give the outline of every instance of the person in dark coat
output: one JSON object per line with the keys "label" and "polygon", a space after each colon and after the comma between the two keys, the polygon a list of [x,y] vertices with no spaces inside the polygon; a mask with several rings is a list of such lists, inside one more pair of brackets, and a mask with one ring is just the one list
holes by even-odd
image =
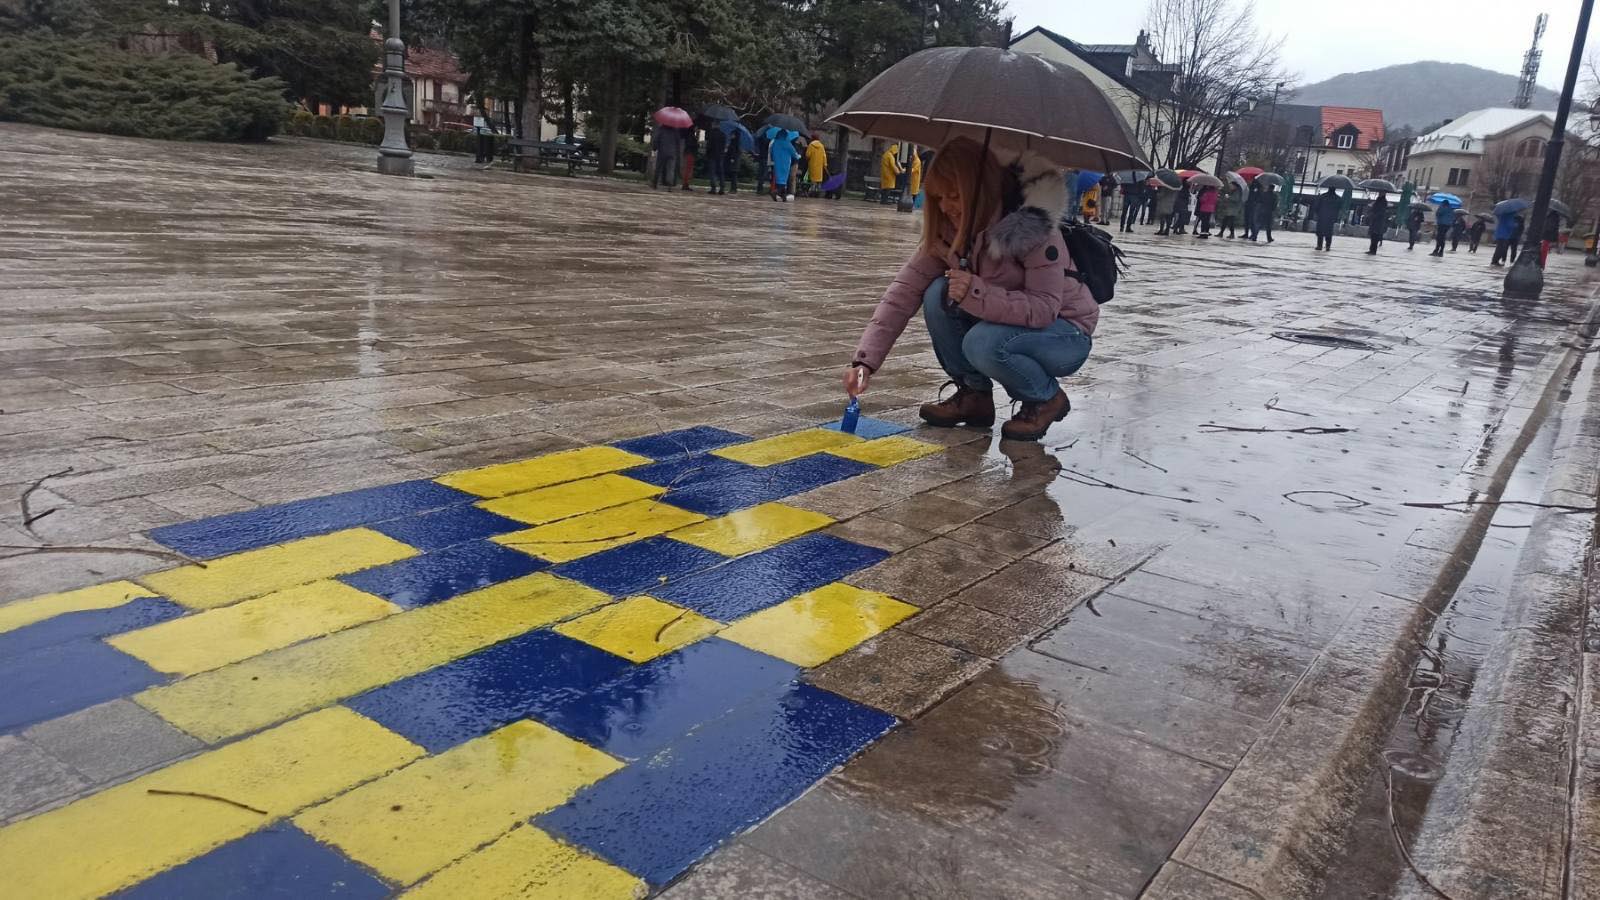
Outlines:
{"label": "person in dark coat", "polygon": [[1435,250],[1429,255],[1437,257],[1443,257],[1446,241],[1457,217],[1458,212],[1451,203],[1440,203],[1435,213]]}
{"label": "person in dark coat", "polygon": [[724,183],[725,179],[728,134],[718,125],[714,124],[706,130],[705,152],[710,185],[709,192],[714,195],[725,193]]}
{"label": "person in dark coat", "polygon": [[754,154],[756,161],[755,189],[758,193],[764,189],[768,182],[767,175],[769,153],[771,141],[767,134],[771,129],[767,127],[762,127],[756,132],[754,144]]}
{"label": "person in dark coat", "polygon": [[1414,249],[1415,245],[1421,237],[1421,233],[1425,220],[1425,212],[1422,206],[1413,206],[1406,222],[1409,240],[1408,250]]}
{"label": "person in dark coat", "polygon": [[1483,237],[1487,229],[1487,222],[1480,216],[1468,230],[1469,244],[1469,253],[1476,253]]}
{"label": "person in dark coat", "polygon": [[1264,229],[1266,233],[1266,241],[1270,243],[1274,242],[1273,233],[1274,220],[1277,212],[1278,198],[1275,189],[1268,185],[1263,192],[1257,209],[1258,221],[1258,231]]}
{"label": "person in dark coat", "polygon": [[1193,198],[1188,184],[1186,182],[1177,192],[1174,207],[1174,213],[1172,233],[1177,234],[1186,234],[1191,215],[1192,202]]}
{"label": "person in dark coat", "polygon": [[1385,192],[1380,192],[1367,211],[1368,234],[1370,243],[1368,255],[1376,255],[1379,247],[1383,241],[1388,225],[1388,204]]}
{"label": "person in dark coat", "polygon": [[1524,216],[1518,214],[1515,218],[1515,225],[1510,238],[1509,261],[1514,264],[1522,251],[1522,241],[1526,227],[1526,221]]}
{"label": "person in dark coat", "polygon": [[692,191],[691,183],[695,164],[699,149],[698,130],[692,126],[681,130],[682,139],[680,151],[682,157],[681,174],[681,190],[686,191]]}
{"label": "person in dark coat", "polygon": [[1553,248],[1560,253],[1560,236],[1561,218],[1559,213],[1554,210],[1548,210],[1545,227],[1541,236],[1540,256],[1539,260],[1541,268],[1545,266],[1550,252]]}
{"label": "person in dark coat", "polygon": [[1451,252],[1457,252],[1458,246],[1462,239],[1466,237],[1467,231],[1467,227],[1464,214],[1458,213],[1450,231],[1451,245]]}
{"label": "person in dark coat", "polygon": [[1134,224],[1137,224],[1141,210],[1145,202],[1147,189],[1144,181],[1135,178],[1133,182],[1125,186],[1123,193],[1124,197],[1124,205],[1120,221],[1120,231],[1132,233]]}
{"label": "person in dark coat", "polygon": [[1314,201],[1313,211],[1317,241],[1316,249],[1322,251],[1331,251],[1331,241],[1338,218],[1341,201],[1338,191],[1331,187]]}
{"label": "person in dark coat", "polygon": [[670,190],[677,182],[677,166],[682,133],[678,128],[658,124],[652,138],[652,146],[656,153],[656,164],[652,176],[651,185],[653,190],[663,184]]}
{"label": "person in dark coat", "polygon": [[1259,231],[1258,224],[1258,213],[1264,186],[1258,182],[1252,182],[1248,194],[1245,199],[1243,210],[1243,222],[1245,230],[1245,238],[1253,242],[1257,240]]}
{"label": "person in dark coat", "polygon": [[738,193],[738,178],[741,159],[741,139],[738,133],[729,133],[727,139],[723,172],[727,182],[727,193]]}

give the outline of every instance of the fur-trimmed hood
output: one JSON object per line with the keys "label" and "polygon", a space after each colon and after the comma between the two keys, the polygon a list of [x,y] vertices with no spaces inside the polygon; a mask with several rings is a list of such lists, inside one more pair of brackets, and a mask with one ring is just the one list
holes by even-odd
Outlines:
{"label": "fur-trimmed hood", "polygon": [[1025,154],[1013,167],[1019,181],[1022,201],[1021,206],[1005,216],[988,230],[988,252],[993,259],[1004,256],[1025,257],[1047,241],[1066,213],[1069,197],[1066,181],[1060,171],[1053,163],[1033,154]]}

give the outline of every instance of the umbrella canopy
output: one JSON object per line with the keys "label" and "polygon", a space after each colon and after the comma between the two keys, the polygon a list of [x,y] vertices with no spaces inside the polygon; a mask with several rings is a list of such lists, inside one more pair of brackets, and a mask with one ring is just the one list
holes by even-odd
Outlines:
{"label": "umbrella canopy", "polygon": [[1103,176],[1102,173],[1088,170],[1080,170],[1076,176],[1074,183],[1074,190],[1080,194],[1096,186]]}
{"label": "umbrella canopy", "polygon": [[1432,194],[1427,198],[1428,202],[1438,204],[1449,204],[1460,208],[1463,204],[1459,197],[1453,194],[1442,192],[1437,192]]}
{"label": "umbrella canopy", "polygon": [[1152,176],[1150,170],[1125,169],[1119,171],[1111,172],[1112,176],[1121,184],[1131,184],[1146,181]]}
{"label": "umbrella canopy", "polygon": [[1169,169],[1161,169],[1156,172],[1154,177],[1162,183],[1164,187],[1175,188],[1181,187],[1183,182],[1181,175],[1173,170]]}
{"label": "umbrella canopy", "polygon": [[899,139],[937,148],[960,136],[986,143],[1001,156],[1033,151],[1063,168],[1087,168],[1103,171],[1145,166],[1132,131],[1113,102],[1079,71],[1036,55],[986,47],[944,47],[921,50],[886,69],[845,102],[829,121],[865,134]]}
{"label": "umbrella canopy", "polygon": [[1475,213],[1475,217],[1481,220],[1492,221],[1495,217],[1494,215],[1487,213]]}
{"label": "umbrella canopy", "polygon": [[1359,182],[1356,186],[1364,190],[1394,193],[1400,189],[1391,182],[1383,179],[1371,178]]}
{"label": "umbrella canopy", "polygon": [[807,131],[806,123],[796,116],[785,114],[774,114],[766,119],[763,124],[798,133]]}
{"label": "umbrella canopy", "polygon": [[1189,169],[1184,169],[1177,172],[1180,178],[1186,181],[1197,175],[1203,174],[1201,170]]}
{"label": "umbrella canopy", "polygon": [[1264,170],[1258,167],[1250,166],[1246,166],[1234,170],[1237,174],[1247,182],[1253,181],[1257,177],[1263,174]]}
{"label": "umbrella canopy", "polygon": [[1282,187],[1285,183],[1284,178],[1276,173],[1266,172],[1257,175],[1254,181],[1274,187]]}
{"label": "umbrella canopy", "polygon": [[669,127],[685,128],[693,126],[694,122],[693,117],[683,109],[677,107],[667,106],[656,110],[652,117],[658,124]]}
{"label": "umbrella canopy", "polygon": [[1492,208],[1495,216],[1517,214],[1532,206],[1532,202],[1522,198],[1514,198],[1501,201]]}
{"label": "umbrella canopy", "polygon": [[1549,202],[1549,209],[1557,213],[1570,221],[1574,218],[1570,207],[1561,201],[1552,198]]}
{"label": "umbrella canopy", "polygon": [[713,122],[736,121],[740,116],[729,106],[718,104],[712,104],[704,107],[700,113],[703,118]]}
{"label": "umbrella canopy", "polygon": [[731,137],[735,137],[739,141],[740,149],[745,152],[753,152],[754,146],[754,138],[751,132],[742,124],[735,120],[722,120],[717,123],[717,127]]}
{"label": "umbrella canopy", "polygon": [[1171,190],[1175,189],[1170,185],[1162,181],[1158,178],[1151,178],[1146,181],[1147,187],[1154,189]]}
{"label": "umbrella canopy", "polygon": [[1245,177],[1237,171],[1232,171],[1225,174],[1226,179],[1242,193],[1247,193],[1249,188],[1249,184]]}
{"label": "umbrella canopy", "polygon": [[1337,190],[1349,190],[1354,188],[1355,184],[1353,180],[1347,176],[1341,175],[1331,175],[1325,177],[1318,183],[1317,188],[1320,190],[1328,188],[1333,188]]}
{"label": "umbrella canopy", "polygon": [[1215,176],[1205,173],[1199,173],[1187,179],[1191,185],[1198,187],[1210,187],[1219,188],[1223,186],[1222,181]]}

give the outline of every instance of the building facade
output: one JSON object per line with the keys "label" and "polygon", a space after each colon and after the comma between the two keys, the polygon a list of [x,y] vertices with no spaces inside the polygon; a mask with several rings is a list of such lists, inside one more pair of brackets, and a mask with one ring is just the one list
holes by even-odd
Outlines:
{"label": "building facade", "polygon": [[1274,166],[1287,166],[1299,181],[1316,182],[1330,175],[1343,175],[1359,180],[1373,176],[1385,137],[1383,114],[1380,109],[1280,103],[1275,106],[1258,106],[1241,130],[1245,135],[1246,151],[1261,159],[1275,161]]}
{"label": "building facade", "polygon": [[[1459,195],[1469,209],[1485,209],[1500,200],[1518,196],[1532,196],[1554,122],[1549,112],[1508,108],[1488,108],[1469,112],[1416,139],[1402,168],[1394,174],[1417,185],[1420,193],[1447,191]],[[1567,139],[1568,154],[1584,146],[1584,137],[1570,132]]]}

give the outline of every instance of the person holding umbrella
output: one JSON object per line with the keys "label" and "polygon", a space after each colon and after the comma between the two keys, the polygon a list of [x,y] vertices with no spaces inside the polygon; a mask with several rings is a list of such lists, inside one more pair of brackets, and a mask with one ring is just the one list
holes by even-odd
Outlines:
{"label": "person holding umbrella", "polygon": [[1133,226],[1138,223],[1140,212],[1146,200],[1147,188],[1145,182],[1137,178],[1136,173],[1129,173],[1133,180],[1123,188],[1124,203],[1121,215],[1119,231],[1130,234],[1134,230]]}
{"label": "person holding umbrella", "polygon": [[[1076,372],[1088,358],[1100,308],[1076,273],[1058,224],[1069,203],[1068,187],[1053,162],[1026,155],[1017,167],[1003,166],[982,144],[959,137],[939,149],[927,174],[922,240],[912,259],[902,268],[880,300],[843,379],[852,397],[863,392],[913,315],[922,311],[939,362],[957,389],[950,398],[921,406],[920,418],[936,427],[991,426],[995,417],[994,382],[998,381],[1021,408],[1002,428],[1003,438],[1035,441],[1070,411],[1070,402],[1057,379]],[[1003,208],[1007,196],[1021,196],[1021,206],[1008,212]]]}
{"label": "person holding umbrella", "polygon": [[656,164],[653,171],[651,186],[653,190],[664,184],[670,190],[677,181],[677,162],[681,137],[680,128],[662,123],[658,123],[654,131],[651,142],[656,154]]}
{"label": "person holding umbrella", "polygon": [[1468,229],[1469,245],[1469,253],[1476,253],[1481,242],[1483,236],[1487,229],[1487,218],[1481,213],[1476,216],[1474,224]]}
{"label": "person holding umbrella", "polygon": [[1200,192],[1196,200],[1196,210],[1198,222],[1195,236],[1199,238],[1210,238],[1212,219],[1218,205],[1218,195],[1216,186],[1207,184],[1201,187]]}
{"label": "person holding umbrella", "polygon": [[[1232,239],[1236,237],[1236,225],[1243,208],[1243,197],[1248,190],[1240,187],[1241,179],[1230,178],[1218,203],[1217,218],[1217,234]],[[1245,229],[1248,233],[1248,224]]]}
{"label": "person holding umbrella", "polygon": [[1380,190],[1375,200],[1371,203],[1367,213],[1368,234],[1370,243],[1368,255],[1377,255],[1378,249],[1382,243],[1388,226],[1388,204],[1385,192]]}
{"label": "person holding umbrella", "polygon": [[1178,234],[1186,234],[1191,217],[1192,197],[1189,184],[1185,183],[1177,191],[1174,210],[1174,226],[1171,233]]}
{"label": "person holding umbrella", "polygon": [[1341,198],[1336,188],[1330,185],[1325,192],[1317,197],[1313,204],[1313,213],[1317,241],[1316,250],[1325,252],[1331,250],[1331,241],[1334,229],[1338,221]]}
{"label": "person holding umbrella", "polygon": [[1407,222],[1408,235],[1409,241],[1408,250],[1412,250],[1420,238],[1422,229],[1425,222],[1425,208],[1419,205],[1414,205],[1411,210]]}
{"label": "person holding umbrella", "polygon": [[1265,192],[1265,184],[1257,175],[1257,179],[1251,182],[1249,192],[1245,200],[1244,207],[1245,238],[1253,242],[1258,241],[1260,217],[1260,210]]}
{"label": "person holding umbrella", "polygon": [[1274,242],[1273,231],[1274,221],[1276,217],[1278,201],[1274,183],[1266,180],[1266,175],[1257,177],[1257,183],[1264,183],[1265,187],[1258,202],[1257,213],[1257,234],[1264,227],[1268,244]]}
{"label": "person holding umbrella", "polygon": [[1446,201],[1440,202],[1435,214],[1435,249],[1430,255],[1434,257],[1443,257],[1445,244],[1455,220],[1456,214],[1454,205]]}
{"label": "person holding umbrella", "polygon": [[[707,165],[709,185],[708,192],[713,195],[719,195],[725,193],[725,174],[727,166],[727,145],[729,141],[729,134],[718,124],[714,123],[706,129],[705,154]],[[735,135],[732,142],[737,143],[738,139]]]}
{"label": "person holding umbrella", "polygon": [[1160,182],[1154,181],[1148,186],[1156,192],[1153,206],[1156,222],[1160,226],[1156,236],[1166,236],[1172,233],[1172,228],[1177,200],[1177,191]]}

